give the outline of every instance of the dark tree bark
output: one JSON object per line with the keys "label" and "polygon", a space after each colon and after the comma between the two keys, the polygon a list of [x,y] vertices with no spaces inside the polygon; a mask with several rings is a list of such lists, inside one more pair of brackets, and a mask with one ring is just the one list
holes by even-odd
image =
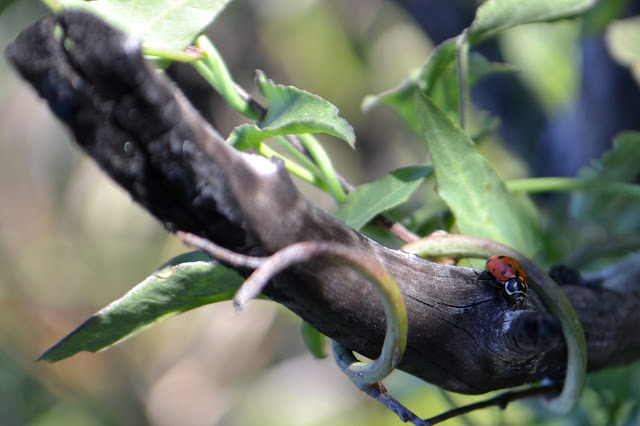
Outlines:
{"label": "dark tree bark", "polygon": [[[538,381],[546,377],[562,377],[565,368],[566,350],[557,321],[532,293],[524,310],[514,311],[498,289],[481,280],[473,269],[440,265],[375,243],[301,197],[281,163],[235,151],[201,118],[176,87],[144,61],[138,43],[89,14],[69,11],[54,18],[45,18],[21,33],[6,51],[8,58],[70,128],[78,144],[119,184],[172,232],[180,230],[195,233],[225,247],[244,254],[267,255],[298,241],[335,241],[346,245],[363,255],[377,259],[396,280],[406,303],[409,321],[408,346],[399,368],[445,389],[465,393],[479,393]],[[271,299],[286,306],[327,336],[366,356],[377,357],[385,332],[385,314],[372,285],[356,272],[344,266],[320,260],[282,272],[264,291]],[[563,287],[577,311],[588,341],[588,366],[591,371],[629,362],[640,356],[640,335],[635,328],[640,319],[640,303],[638,293],[621,294],[602,287],[567,285]],[[54,36],[54,25],[61,27],[65,37]]]}

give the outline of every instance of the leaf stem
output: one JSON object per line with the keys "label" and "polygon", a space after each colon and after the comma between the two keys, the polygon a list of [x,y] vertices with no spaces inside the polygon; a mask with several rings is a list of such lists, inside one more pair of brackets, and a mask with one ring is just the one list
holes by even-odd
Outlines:
{"label": "leaf stem", "polygon": [[194,67],[214,88],[218,92],[222,95],[231,107],[241,114],[249,118],[257,120],[261,113],[254,107],[253,103],[247,101],[238,91],[235,83],[226,65],[219,52],[206,36],[201,36],[196,39],[195,46],[202,50],[205,54],[203,60],[191,63]]}
{"label": "leaf stem", "polygon": [[303,134],[298,136],[298,138],[318,167],[327,186],[330,193],[339,204],[342,201],[346,195],[343,189],[339,178],[330,158],[317,139],[313,136],[309,134]]}
{"label": "leaf stem", "polygon": [[580,190],[589,190],[616,193],[640,198],[640,185],[632,184],[623,182],[602,180],[573,178],[559,177],[544,177],[540,178],[532,178],[512,180],[506,183],[509,190],[513,192],[517,192],[521,191],[531,193],[547,192]]}
{"label": "leaf stem", "polygon": [[295,161],[282,155],[265,144],[261,143],[253,148],[260,154],[267,158],[276,157],[282,159],[287,170],[294,175],[307,182],[326,190],[326,186],[321,178],[311,170],[302,166]]}
{"label": "leaf stem", "polygon": [[458,92],[459,124],[462,129],[465,129],[466,125],[466,116],[468,96],[468,86],[467,82],[468,70],[468,62],[469,44],[467,36],[468,36],[468,29],[465,29],[458,37],[456,43],[456,53],[455,57],[456,63],[456,74],[458,85]]}
{"label": "leaf stem", "polygon": [[317,165],[303,152],[304,148],[298,142],[297,146],[290,141],[293,137],[278,136],[278,137],[273,138],[276,142],[281,147],[290,155],[304,167],[308,169],[312,173],[319,177],[323,175]]}
{"label": "leaf stem", "polygon": [[142,50],[144,55],[153,56],[174,61],[189,63],[192,63],[200,60],[204,58],[204,54],[200,51],[196,49],[192,50],[180,50],[163,48],[155,47],[143,46]]}

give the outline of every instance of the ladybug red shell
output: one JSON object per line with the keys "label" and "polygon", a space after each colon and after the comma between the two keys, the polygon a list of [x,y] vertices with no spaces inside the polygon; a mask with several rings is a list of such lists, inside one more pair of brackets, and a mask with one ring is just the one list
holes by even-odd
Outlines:
{"label": "ladybug red shell", "polygon": [[494,255],[488,259],[485,265],[486,269],[498,280],[504,282],[514,277],[519,277],[524,284],[528,284],[527,276],[524,270],[516,260],[510,257],[502,255]]}
{"label": "ladybug red shell", "polygon": [[514,302],[517,307],[522,307],[526,300],[528,289],[528,279],[524,270],[516,260],[510,257],[502,255],[494,255],[488,259],[485,265],[487,271],[497,280],[503,284],[506,295]]}

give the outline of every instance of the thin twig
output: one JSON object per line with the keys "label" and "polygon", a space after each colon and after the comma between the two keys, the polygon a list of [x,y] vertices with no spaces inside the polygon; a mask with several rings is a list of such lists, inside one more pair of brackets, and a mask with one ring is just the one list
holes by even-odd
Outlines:
{"label": "thin twig", "polygon": [[433,425],[458,416],[466,414],[479,409],[495,406],[505,409],[510,402],[522,399],[544,396],[546,395],[553,396],[558,395],[560,388],[554,385],[552,386],[545,386],[518,391],[514,391],[506,392],[495,397],[487,400],[453,409],[439,415],[426,419],[427,422]]}
{"label": "thin twig", "polygon": [[423,420],[390,395],[380,381],[362,390],[366,393],[366,394],[380,402],[393,412],[404,422],[409,422],[417,426],[430,426],[430,424],[427,420]]}
{"label": "thin twig", "polygon": [[187,232],[177,231],[176,236],[187,246],[201,250],[208,254],[213,259],[239,267],[243,267],[253,269],[257,268],[265,262],[267,258],[263,257],[257,257],[244,255],[227,249],[199,236]]}
{"label": "thin twig", "polygon": [[384,214],[380,213],[373,217],[369,222],[370,223],[388,230],[391,233],[406,243],[410,243],[415,241],[420,240],[420,237],[408,230],[405,226],[398,222],[394,222],[385,216]]}
{"label": "thin twig", "polygon": [[405,226],[398,222],[394,222],[389,228],[389,231],[396,236],[406,243],[419,240],[421,238],[415,234],[408,230]]}
{"label": "thin twig", "polygon": [[295,135],[286,135],[285,137],[288,142],[299,151],[303,154],[311,159],[311,158],[307,150],[300,141],[298,137]]}
{"label": "thin twig", "polygon": [[344,176],[337,172],[337,176],[340,182],[344,189],[347,194],[353,191],[356,187],[347,180]]}

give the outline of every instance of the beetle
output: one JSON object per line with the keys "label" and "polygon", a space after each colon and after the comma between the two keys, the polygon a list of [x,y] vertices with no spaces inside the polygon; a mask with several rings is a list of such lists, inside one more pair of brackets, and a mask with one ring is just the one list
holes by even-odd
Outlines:
{"label": "beetle", "polygon": [[509,299],[514,303],[515,307],[521,308],[526,301],[528,290],[528,279],[526,273],[519,263],[514,259],[508,256],[502,255],[494,255],[489,258],[485,265],[486,270],[498,281],[502,283],[505,292]]}

